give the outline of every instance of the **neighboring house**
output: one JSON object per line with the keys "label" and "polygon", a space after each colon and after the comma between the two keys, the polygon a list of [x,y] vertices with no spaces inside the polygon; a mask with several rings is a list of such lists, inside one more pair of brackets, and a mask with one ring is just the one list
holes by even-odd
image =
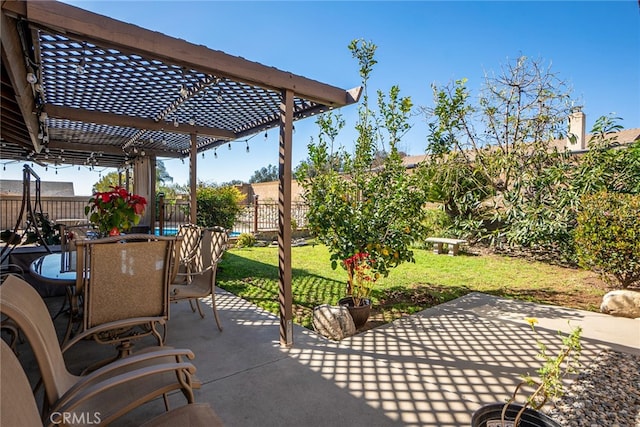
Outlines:
{"label": "neighboring house", "polygon": [[[550,147],[555,147],[561,151],[564,149],[571,153],[580,154],[589,150],[588,143],[594,135],[585,133],[586,124],[585,115],[582,111],[574,111],[569,117],[569,134],[575,135],[574,144],[569,137],[550,141]],[[640,128],[633,128],[631,129],[624,129],[611,135],[615,135],[620,146],[628,145],[635,141],[640,140]],[[403,163],[409,170],[414,168],[427,157],[426,153],[421,155],[408,156],[403,159]]]}
{"label": "neighboring house", "polygon": [[[73,197],[75,195],[74,191],[73,182],[59,182],[41,181],[40,187],[41,189],[41,196]],[[10,180],[0,179],[0,195],[5,196],[11,195],[22,196],[23,192],[23,180]],[[31,187],[32,195],[35,189],[35,185],[32,181]]]}

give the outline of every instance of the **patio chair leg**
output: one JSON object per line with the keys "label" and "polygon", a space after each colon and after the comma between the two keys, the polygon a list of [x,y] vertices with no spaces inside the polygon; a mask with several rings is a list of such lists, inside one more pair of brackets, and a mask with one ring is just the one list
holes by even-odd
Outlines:
{"label": "patio chair leg", "polygon": [[196,298],[195,301],[196,306],[198,310],[199,314],[201,318],[204,318],[204,313],[202,311],[201,307],[199,303],[199,299]]}
{"label": "patio chair leg", "polygon": [[218,329],[222,332],[223,329],[218,315],[215,299],[215,290],[213,291],[211,295],[212,301],[212,308],[213,312],[217,325]]}
{"label": "patio chair leg", "polygon": [[[193,313],[194,312],[196,311],[196,307],[195,309],[193,301],[192,299],[189,299],[189,303]],[[197,304],[197,299],[196,302]]]}

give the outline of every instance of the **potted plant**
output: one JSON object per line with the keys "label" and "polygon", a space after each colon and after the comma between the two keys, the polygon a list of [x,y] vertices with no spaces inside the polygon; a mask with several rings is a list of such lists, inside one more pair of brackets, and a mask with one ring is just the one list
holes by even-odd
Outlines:
{"label": "potted plant", "polygon": [[97,227],[101,236],[110,236],[119,235],[123,232],[128,231],[131,227],[139,224],[141,216],[144,212],[147,201],[144,197],[130,193],[124,188],[117,186],[112,186],[110,191],[102,192],[97,192],[89,199],[89,203],[85,208],[85,214],[89,217],[89,221]]}
{"label": "potted plant", "polygon": [[[548,354],[548,349],[542,342],[536,341],[540,350],[538,357],[544,360],[542,367],[537,370],[538,375],[537,379],[528,374],[523,376],[521,381],[516,387],[513,394],[506,403],[496,403],[483,406],[473,414],[471,423],[472,427],[561,427],[558,423],[545,414],[539,411],[550,399],[556,399],[562,396],[563,392],[562,380],[565,375],[575,373],[579,367],[578,359],[581,351],[580,337],[582,331],[581,327],[576,327],[567,335],[557,332],[562,341],[562,346],[558,354],[554,356]],[[533,387],[531,394],[521,403],[516,403],[516,398],[521,389],[526,386]],[[534,318],[525,318],[535,332],[535,325],[538,321]]]}
{"label": "potted plant", "polygon": [[370,315],[371,303],[370,296],[373,286],[380,274],[374,271],[372,265],[372,261],[368,253],[359,252],[344,260],[344,265],[348,275],[347,284],[347,296],[339,300],[339,304],[347,307],[354,321],[356,328],[359,328],[365,325]]}

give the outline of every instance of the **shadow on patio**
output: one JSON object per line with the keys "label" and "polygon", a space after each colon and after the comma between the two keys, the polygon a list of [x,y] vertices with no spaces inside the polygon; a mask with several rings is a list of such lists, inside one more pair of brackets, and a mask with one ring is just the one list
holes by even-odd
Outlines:
{"label": "shadow on patio", "polygon": [[[506,300],[475,293],[339,342],[331,342],[302,327],[294,327],[294,348],[286,349],[279,347],[279,318],[231,294],[218,290],[217,302],[224,329],[219,333],[209,310],[204,320],[192,312],[187,303],[172,304],[166,345],[178,348],[191,348],[196,355],[195,363],[202,388],[196,392],[196,401],[210,403],[227,426],[351,425],[356,426],[454,426],[469,425],[472,412],[483,404],[504,400],[518,382],[520,373],[532,372],[540,366],[535,339],[522,317],[534,316],[539,318],[538,335],[554,352],[559,346],[557,329],[568,330],[567,322],[584,327],[582,364],[587,365],[605,348],[640,354],[640,338],[635,320],[615,318],[594,313]],[[75,372],[90,362],[113,354],[114,348],[83,341],[66,355],[68,366]],[[157,400],[134,411],[114,425],[136,425],[165,410],[161,400]],[[33,370],[35,365],[24,343],[20,348],[23,362]],[[185,404],[181,394],[173,394],[171,398],[173,408]],[[50,310],[55,313],[61,300],[49,298]],[[59,329],[64,329],[65,317],[58,318]]]}

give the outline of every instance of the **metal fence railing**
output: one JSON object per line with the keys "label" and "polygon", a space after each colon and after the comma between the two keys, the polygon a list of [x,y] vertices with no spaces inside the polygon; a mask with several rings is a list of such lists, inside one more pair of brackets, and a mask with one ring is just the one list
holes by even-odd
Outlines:
{"label": "metal fence railing", "polygon": [[[278,230],[278,202],[259,202],[245,206],[237,219],[232,231],[239,233],[251,233],[270,232]],[[42,210],[52,221],[59,221],[65,219],[86,219],[84,209],[88,202],[88,197],[84,196],[74,197],[65,197],[41,196]],[[162,223],[163,234],[173,234],[181,224],[189,221],[190,206],[188,201],[180,200],[164,200],[164,204],[158,204],[156,208],[156,231]],[[18,218],[22,201],[22,196],[3,196],[0,200],[0,230],[13,229]],[[291,215],[294,229],[302,229],[307,227],[308,206],[303,202],[293,202],[291,208]]]}

